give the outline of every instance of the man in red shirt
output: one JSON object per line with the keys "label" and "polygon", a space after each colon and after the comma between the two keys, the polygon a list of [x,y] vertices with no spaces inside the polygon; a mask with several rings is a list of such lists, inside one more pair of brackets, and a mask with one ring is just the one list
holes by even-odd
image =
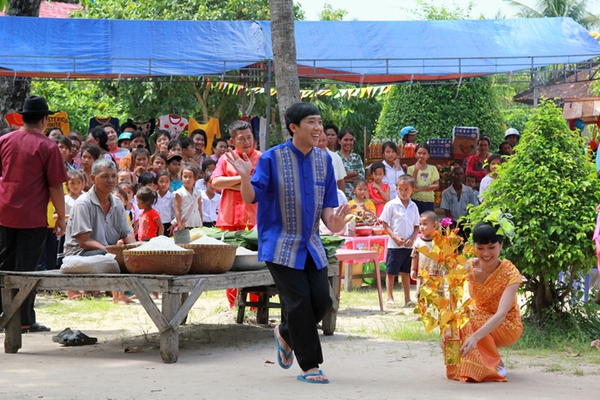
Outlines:
{"label": "man in red shirt", "polygon": [[[54,230],[57,236],[64,235],[66,228],[63,183],[67,181],[66,170],[57,145],[43,134],[48,124],[48,116],[55,112],[49,110],[46,101],[43,97],[32,96],[26,99],[22,110],[17,111],[23,116],[24,126],[18,130],[8,133],[0,138],[0,271],[35,271],[46,241],[48,223],[47,218],[48,201],[52,201],[57,217]],[[51,330],[36,322],[35,313],[33,309],[35,298],[34,290],[21,306],[21,327],[23,332],[43,332]],[[2,306],[0,297],[0,311]]]}
{"label": "man in red shirt", "polygon": [[[235,169],[228,163],[224,157],[221,157],[217,163],[216,168],[212,174],[211,181],[214,188],[218,190],[222,190],[219,212],[217,217],[216,226],[224,230],[234,231],[247,229],[252,229],[256,224],[257,204],[248,204],[243,201],[240,191],[241,178]],[[250,126],[247,122],[238,120],[233,122],[229,127],[231,144],[235,147],[235,151],[239,158],[242,154],[246,154],[251,162],[254,170],[262,153],[254,148],[254,136]]]}
{"label": "man in red shirt", "polygon": [[[245,203],[240,192],[241,178],[233,166],[224,157],[220,157],[211,177],[211,183],[215,189],[222,190],[216,226],[221,229],[231,231],[236,231],[253,228],[256,224],[257,204],[249,204]],[[235,147],[235,153],[240,157],[245,153],[252,164],[252,171],[255,168],[262,153],[254,148],[254,136],[250,125],[245,121],[237,120],[230,124],[229,128],[231,145]],[[234,305],[237,294],[237,289],[227,289],[226,293],[231,309]],[[249,301],[258,301],[258,295],[252,293]]]}

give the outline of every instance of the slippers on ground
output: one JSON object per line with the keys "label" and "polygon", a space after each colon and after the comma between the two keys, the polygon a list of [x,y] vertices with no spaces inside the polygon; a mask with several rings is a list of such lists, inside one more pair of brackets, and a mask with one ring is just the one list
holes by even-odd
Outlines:
{"label": "slippers on ground", "polygon": [[323,376],[323,374],[322,370],[319,370],[318,373],[311,373],[301,374],[297,375],[297,379],[304,382],[316,384],[328,384],[330,380],[326,379],[318,380],[313,379],[309,379],[309,377]]}
{"label": "slippers on ground", "polygon": [[286,360],[290,359],[293,355],[293,350],[291,350],[287,353],[285,352],[278,339],[276,330],[274,330],[274,336],[277,349],[277,360],[280,367],[284,369],[289,369],[293,364],[293,360],[287,365],[284,364],[281,356],[282,352]]}
{"label": "slippers on ground", "polygon": [[29,327],[22,327],[21,329],[21,333],[30,333],[45,332],[49,332],[52,330],[51,329],[47,327],[36,322]]}
{"label": "slippers on ground", "polygon": [[404,308],[411,308],[416,306],[416,304],[413,300],[409,301],[405,303]]}
{"label": "slippers on ground", "polygon": [[56,335],[52,337],[53,342],[58,342],[64,337],[70,335],[74,333],[75,332],[71,330],[69,326],[62,331]]}
{"label": "slippers on ground", "polygon": [[80,331],[79,330],[69,334],[71,335],[66,335],[61,338],[58,343],[59,343],[65,346],[75,346],[92,345],[97,343],[97,338],[89,337]]}
{"label": "slippers on ground", "polygon": [[388,300],[386,303],[386,307],[389,308],[395,308],[395,304],[394,300]]}

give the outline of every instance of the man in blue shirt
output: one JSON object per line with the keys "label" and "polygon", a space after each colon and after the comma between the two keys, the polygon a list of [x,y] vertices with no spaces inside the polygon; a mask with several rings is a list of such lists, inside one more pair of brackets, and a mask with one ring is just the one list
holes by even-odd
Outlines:
{"label": "man in blue shirt", "polygon": [[323,357],[316,324],[330,311],[332,304],[329,292],[326,254],[319,234],[319,219],[323,221],[330,231],[339,232],[345,226],[345,217],[351,212],[347,204],[333,211],[338,206],[335,176],[331,159],[327,153],[316,148],[319,137],[323,130],[321,117],[317,108],[309,103],[296,103],[285,110],[286,126],[292,136],[291,140],[273,148],[263,154],[251,176],[252,164],[244,153],[242,159],[232,151],[225,155],[241,177],[241,195],[247,203],[258,203],[257,225],[259,240],[259,260],[266,261],[288,314],[275,329],[278,364],[285,369],[291,368],[295,354],[302,371],[299,380],[311,383],[329,383],[328,379],[319,368]]}

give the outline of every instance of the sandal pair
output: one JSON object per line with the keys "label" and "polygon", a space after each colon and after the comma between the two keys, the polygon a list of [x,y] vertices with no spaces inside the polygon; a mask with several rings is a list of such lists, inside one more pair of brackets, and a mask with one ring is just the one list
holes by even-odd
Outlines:
{"label": "sandal pair", "polygon": [[73,332],[70,328],[67,328],[61,332],[57,335],[53,337],[53,341],[57,342],[65,346],[75,346],[92,345],[97,343],[97,338],[90,337],[78,330]]}

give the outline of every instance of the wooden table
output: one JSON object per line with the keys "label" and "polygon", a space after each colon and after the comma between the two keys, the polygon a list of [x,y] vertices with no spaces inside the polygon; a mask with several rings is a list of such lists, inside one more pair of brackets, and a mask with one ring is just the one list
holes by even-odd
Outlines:
{"label": "wooden table", "polygon": [[[222,290],[235,287],[270,285],[274,283],[270,272],[266,269],[256,271],[230,272],[223,274],[189,275],[178,276],[166,275],[121,274],[62,274],[58,271],[30,272],[20,272],[0,271],[0,285],[4,311],[0,316],[0,328],[5,328],[5,338],[4,345],[5,353],[16,353],[22,346],[20,308],[26,298],[32,290],[67,290],[134,291],[138,299],[160,332],[160,353],[164,363],[176,363],[179,355],[179,343],[178,328],[202,292],[210,290]],[[337,263],[329,265],[330,291],[334,305],[332,310],[322,322],[324,335],[332,335],[335,330],[337,313],[339,302],[338,292],[339,284],[339,267]],[[162,292],[162,310],[158,309],[148,292]],[[184,293],[190,293],[182,304],[181,300]]]}

